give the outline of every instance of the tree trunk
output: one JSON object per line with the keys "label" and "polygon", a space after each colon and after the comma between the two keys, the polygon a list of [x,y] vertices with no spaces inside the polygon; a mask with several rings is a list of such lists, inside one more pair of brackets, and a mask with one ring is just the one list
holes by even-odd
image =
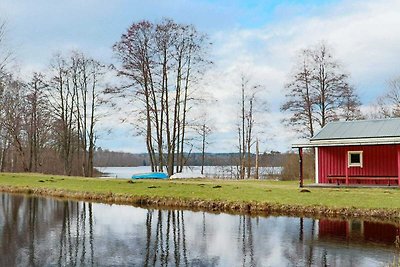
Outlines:
{"label": "tree trunk", "polygon": [[204,169],[205,155],[205,151],[206,135],[206,126],[207,125],[203,124],[202,129],[202,155],[201,172],[202,176],[204,173]]}
{"label": "tree trunk", "polygon": [[255,167],[255,179],[259,179],[259,142],[257,137],[256,144],[256,152]]}

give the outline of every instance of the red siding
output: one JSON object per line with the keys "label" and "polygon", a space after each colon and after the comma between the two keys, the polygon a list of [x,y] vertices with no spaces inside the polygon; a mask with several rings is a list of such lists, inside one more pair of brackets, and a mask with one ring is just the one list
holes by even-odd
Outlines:
{"label": "red siding", "polygon": [[[346,176],[346,167],[347,151],[363,151],[363,167],[352,167],[348,168],[348,177],[355,176],[369,177],[380,176],[384,177],[387,176],[398,176],[397,147],[396,145],[379,145],[375,146],[351,146],[329,147],[318,147],[318,167],[319,183],[328,183],[328,176]],[[357,182],[364,183],[378,183],[387,184],[387,180],[377,181],[379,182],[373,181],[363,180]],[[398,182],[392,181],[393,184]]]}
{"label": "red siding", "polygon": [[320,219],[319,222],[319,237],[322,238],[330,237],[347,239],[349,236],[349,225],[348,221],[331,220],[327,219]]}
{"label": "red siding", "polygon": [[365,240],[366,240],[379,243],[385,243],[389,245],[394,245],[396,240],[396,236],[400,236],[400,228],[397,226],[390,224],[386,224],[374,222],[369,222],[365,221],[364,224],[364,236]]}

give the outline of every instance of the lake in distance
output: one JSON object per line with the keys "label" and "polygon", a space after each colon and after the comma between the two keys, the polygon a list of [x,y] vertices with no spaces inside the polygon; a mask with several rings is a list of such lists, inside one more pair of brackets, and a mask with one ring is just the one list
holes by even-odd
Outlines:
{"label": "lake in distance", "polygon": [[[134,174],[146,173],[151,172],[151,166],[139,166],[137,167],[96,167],[96,169],[103,173],[104,177],[111,178],[130,178]],[[208,178],[216,178],[235,179],[237,174],[236,166],[204,166],[204,176]],[[279,175],[282,170],[282,167],[260,167],[259,172],[261,178],[265,178],[272,175]],[[184,166],[183,172],[194,178],[198,174],[197,178],[201,176],[201,166]]]}
{"label": "lake in distance", "polygon": [[292,217],[257,216],[218,214],[177,210],[162,210],[141,208],[123,205],[113,205],[46,198],[0,193],[0,266],[382,266],[392,262],[397,254],[395,243],[396,238],[399,234],[400,225],[385,223],[354,220],[315,219]]}

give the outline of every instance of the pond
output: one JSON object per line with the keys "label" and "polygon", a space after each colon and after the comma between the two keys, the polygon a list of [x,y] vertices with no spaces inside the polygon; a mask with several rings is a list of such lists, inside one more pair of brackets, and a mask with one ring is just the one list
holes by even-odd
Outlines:
{"label": "pond", "polygon": [[0,193],[0,266],[294,266],[381,266],[393,261],[396,252],[395,241],[399,233],[400,225],[387,223],[353,220],[342,220],[287,217],[253,217],[245,215],[214,214],[210,213],[175,210],[159,210],[120,205],[112,205],[7,194]]}

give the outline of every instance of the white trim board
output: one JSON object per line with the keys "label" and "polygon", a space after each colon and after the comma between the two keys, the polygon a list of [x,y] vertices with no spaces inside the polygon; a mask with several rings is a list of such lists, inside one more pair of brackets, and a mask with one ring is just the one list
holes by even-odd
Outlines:
{"label": "white trim board", "polygon": [[293,143],[292,148],[305,148],[309,147],[330,146],[348,146],[371,145],[381,145],[396,144],[400,144],[400,137],[387,137],[385,138],[375,138],[345,139],[341,139],[319,140],[311,140],[310,142],[301,144],[294,144]]}
{"label": "white trim board", "polygon": [[315,150],[315,180],[317,185],[319,182],[319,174],[318,170],[319,166],[318,149],[318,147],[316,147]]}

